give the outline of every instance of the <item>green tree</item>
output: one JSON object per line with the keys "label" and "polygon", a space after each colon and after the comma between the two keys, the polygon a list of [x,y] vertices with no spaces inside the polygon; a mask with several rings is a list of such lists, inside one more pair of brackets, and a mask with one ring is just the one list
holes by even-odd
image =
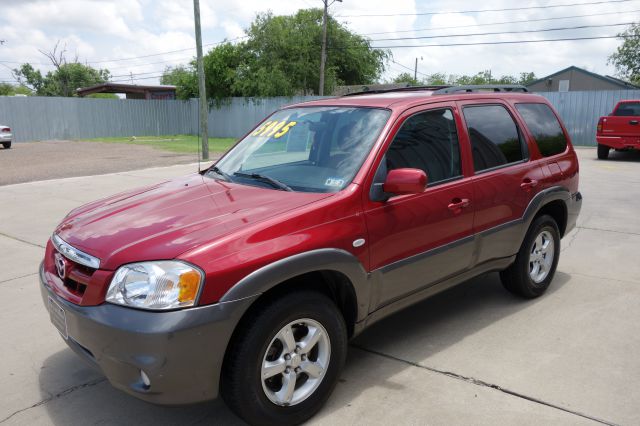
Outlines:
{"label": "green tree", "polygon": [[[322,9],[305,9],[291,16],[275,16],[270,13],[259,14],[246,31],[247,40],[236,44],[224,43],[213,48],[203,57],[206,80],[207,94],[210,99],[219,100],[233,96],[261,97],[286,96],[317,93],[319,84],[319,71],[322,33]],[[329,19],[327,23],[327,60],[325,72],[325,91],[330,94],[336,85],[371,84],[378,80],[389,56],[389,52],[371,48],[368,40],[352,32],[335,20]],[[184,96],[193,96],[198,93],[193,62],[184,68],[180,78],[172,75],[171,70],[166,71],[162,81],[177,86]]]}
{"label": "green tree", "polygon": [[110,78],[110,74],[108,70],[104,69],[96,69],[84,64],[79,63],[77,56],[72,62],[68,62],[65,56],[66,50],[64,49],[58,50],[59,44],[57,43],[51,52],[41,52],[51,60],[55,70],[47,72],[44,76],[40,70],[36,70],[31,64],[24,64],[18,68],[13,70],[14,75],[20,84],[30,89],[38,96],[59,96],[66,97],[77,96],[76,89],[105,82]]}
{"label": "green tree", "polygon": [[166,85],[171,85],[176,86],[176,95],[178,99],[183,99],[183,100],[199,96],[198,95],[198,82],[194,64],[193,63],[186,66],[170,67],[166,68],[160,80],[160,83]]}
{"label": "green tree", "polygon": [[408,83],[411,85],[420,85],[421,83],[413,77],[410,73],[406,72],[404,72],[395,77],[392,81],[394,83]]}
{"label": "green tree", "polygon": [[498,78],[494,78],[490,70],[486,70],[477,73],[474,75],[448,75],[444,73],[435,73],[428,76],[424,79],[423,84],[434,85],[479,85],[502,84],[515,84],[526,85],[537,79],[534,72],[522,72],[519,76],[503,75]]}
{"label": "green tree", "polygon": [[0,96],[28,95],[26,96],[32,95],[32,91],[28,88],[24,86],[20,85],[14,85],[7,83],[0,83]]}
{"label": "green tree", "polygon": [[636,84],[640,84],[640,24],[637,23],[632,25],[623,32],[617,35],[624,41],[608,59],[608,63],[614,65],[620,76]]}

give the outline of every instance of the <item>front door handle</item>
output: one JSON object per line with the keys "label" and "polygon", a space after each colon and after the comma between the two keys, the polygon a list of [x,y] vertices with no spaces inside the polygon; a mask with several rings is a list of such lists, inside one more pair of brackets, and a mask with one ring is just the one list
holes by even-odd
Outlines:
{"label": "front door handle", "polygon": [[538,181],[534,179],[526,178],[525,178],[520,185],[520,188],[527,192],[529,192],[532,188],[537,186],[538,185]]}
{"label": "front door handle", "polygon": [[632,125],[638,125],[638,120],[633,120],[629,121],[629,124]]}
{"label": "front door handle", "polygon": [[452,199],[450,204],[448,204],[448,208],[455,214],[459,214],[462,210],[464,208],[468,207],[470,204],[470,200],[465,198],[461,199],[456,197],[457,198]]}

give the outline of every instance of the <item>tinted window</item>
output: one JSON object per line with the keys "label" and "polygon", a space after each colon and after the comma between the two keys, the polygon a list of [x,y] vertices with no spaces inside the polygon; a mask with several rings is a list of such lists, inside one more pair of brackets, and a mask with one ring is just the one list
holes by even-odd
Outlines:
{"label": "tinted window", "polygon": [[424,170],[427,175],[430,184],[461,175],[460,156],[457,132],[452,112],[448,109],[438,109],[416,114],[405,121],[388,150],[386,156],[387,170],[402,168],[415,168]]}
{"label": "tinted window", "polygon": [[463,108],[471,143],[475,170],[480,171],[523,160],[525,158],[517,127],[510,114],[504,107],[496,105],[484,105]]}
{"label": "tinted window", "polygon": [[542,155],[546,157],[561,153],[565,151],[567,144],[566,138],[556,116],[546,104],[517,104],[516,107],[532,134]]}
{"label": "tinted window", "polygon": [[632,102],[627,102],[625,103],[621,103],[615,111],[613,115],[616,116],[640,116],[640,103]]}

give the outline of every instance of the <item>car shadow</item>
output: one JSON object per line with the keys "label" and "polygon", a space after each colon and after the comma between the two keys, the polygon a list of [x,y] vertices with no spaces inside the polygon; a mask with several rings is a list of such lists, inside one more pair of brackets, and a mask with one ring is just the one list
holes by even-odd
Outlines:
{"label": "car shadow", "polygon": [[616,151],[612,149],[609,154],[608,160],[598,160],[597,157],[594,157],[594,160],[598,161],[629,162],[640,162],[640,150]]}
{"label": "car shadow", "polygon": [[[403,387],[389,379],[412,366],[404,361],[386,362],[384,369],[376,369],[376,353],[389,354],[400,349],[408,362],[428,363],[430,357],[488,326],[545,300],[569,281],[570,275],[558,271],[548,292],[541,299],[523,300],[503,290],[496,272],[475,278],[397,313],[373,325],[351,342],[347,362],[338,384],[328,403],[317,416],[316,420],[335,420],[332,414],[346,406],[372,385],[394,391],[401,391]],[[158,406],[141,401],[113,388],[101,375],[83,362],[68,348],[45,359],[39,378],[42,398],[49,401],[44,405],[50,422],[57,425],[116,424],[135,424],[139,425],[208,424],[239,425],[245,424],[232,413],[221,400],[187,406],[175,407]],[[84,379],[86,384],[77,386],[53,397],[48,391],[64,378],[72,375]]]}

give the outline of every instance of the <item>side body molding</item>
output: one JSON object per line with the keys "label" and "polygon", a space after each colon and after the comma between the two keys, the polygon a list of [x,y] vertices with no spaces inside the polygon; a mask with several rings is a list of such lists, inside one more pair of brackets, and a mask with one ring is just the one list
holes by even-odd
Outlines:
{"label": "side body molding", "polygon": [[364,319],[368,312],[370,296],[370,287],[368,281],[368,275],[359,260],[349,252],[339,249],[327,248],[305,252],[288,257],[262,267],[251,273],[241,280],[223,295],[219,302],[225,302],[242,299],[264,293],[275,286],[284,281],[306,273],[320,271],[329,271],[338,272],[344,275],[351,281],[357,301],[357,321]]}
{"label": "side body molding", "polygon": [[[566,188],[559,186],[553,186],[542,191],[535,195],[528,205],[522,217],[516,220],[511,221],[481,232],[476,235],[476,248],[472,262],[472,266],[474,267],[495,259],[511,256],[517,253],[536,214],[546,205],[557,200],[562,201],[565,208],[565,213],[568,213],[567,204],[571,201],[572,197],[570,191]],[[575,223],[568,223],[567,223],[567,233]]]}

